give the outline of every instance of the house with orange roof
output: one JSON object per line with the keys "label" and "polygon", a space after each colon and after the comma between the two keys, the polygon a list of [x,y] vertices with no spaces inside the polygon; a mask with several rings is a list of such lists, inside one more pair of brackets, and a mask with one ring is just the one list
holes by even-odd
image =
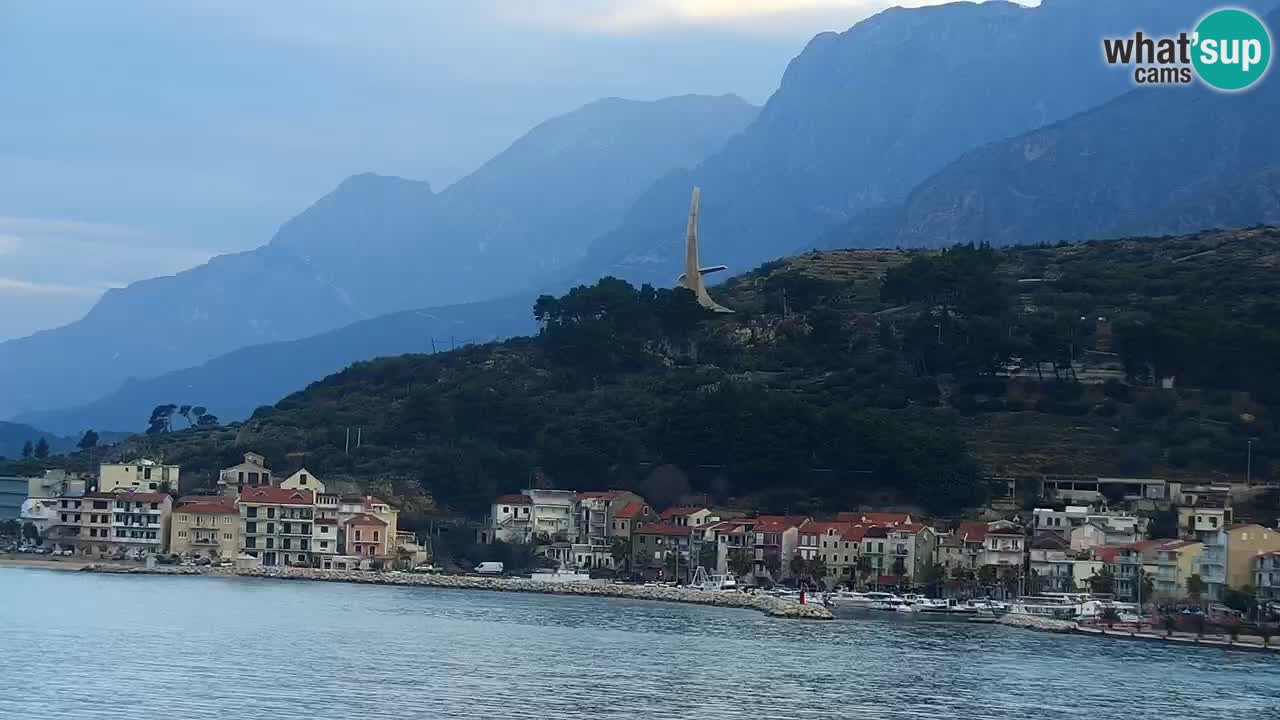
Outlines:
{"label": "house with orange roof", "polygon": [[356,513],[345,519],[342,526],[342,533],[344,540],[344,555],[358,557],[365,562],[388,557],[393,536],[388,537],[388,524],[377,516],[366,513]]}
{"label": "house with orange roof", "polygon": [[846,523],[835,523],[842,527],[838,536],[828,538],[831,544],[828,562],[829,571],[828,575],[836,582],[855,583],[859,579],[857,570],[859,558],[861,557],[861,544],[866,528],[861,525]]}
{"label": "house with orange roof", "polygon": [[313,561],[312,543],[313,535],[314,494],[309,490],[259,486],[244,489],[239,496],[240,520],[240,552],[256,558],[266,567],[296,565],[311,566]]}
{"label": "house with orange roof", "polygon": [[642,500],[629,502],[612,513],[610,529],[610,536],[629,540],[632,536],[634,529],[641,524],[655,521],[656,517],[647,503]]}
{"label": "house with orange roof", "polygon": [[1165,541],[1144,552],[1144,567],[1152,577],[1154,592],[1157,598],[1176,600],[1186,596],[1187,581],[1192,574],[1198,573],[1202,546],[1201,542],[1175,539]]}
{"label": "house with orange roof", "polygon": [[679,580],[688,581],[693,572],[698,549],[701,544],[701,535],[693,529],[662,523],[641,524],[633,530],[631,544],[631,569],[649,579]]}
{"label": "house with orange roof", "polygon": [[698,506],[680,506],[666,509],[660,515],[660,520],[666,523],[684,527],[696,527],[707,523],[714,516],[714,511],[709,508]]}
{"label": "house with orange roof", "polygon": [[732,574],[735,564],[732,560],[738,557],[744,557],[749,561],[753,553],[754,534],[752,530],[756,521],[752,519],[731,519],[710,523],[698,528],[702,533],[703,543],[714,543],[717,549],[715,574]]}
{"label": "house with orange roof", "polygon": [[871,512],[853,511],[851,512],[841,512],[837,514],[837,521],[854,523],[866,526],[883,526],[887,527],[910,523],[914,522],[912,515],[907,512]]}
{"label": "house with orange roof", "polygon": [[172,511],[170,537],[170,553],[185,556],[233,560],[238,553],[239,533],[239,515],[238,498],[225,496],[188,496],[180,499]]}
{"label": "house with orange roof", "polygon": [[[934,564],[937,544],[936,533],[929,525],[917,522],[905,522],[897,525],[889,526],[888,541],[892,558],[890,569],[893,575],[903,574],[914,583],[921,583],[930,566]],[[905,570],[905,573],[898,573],[899,569]]]}

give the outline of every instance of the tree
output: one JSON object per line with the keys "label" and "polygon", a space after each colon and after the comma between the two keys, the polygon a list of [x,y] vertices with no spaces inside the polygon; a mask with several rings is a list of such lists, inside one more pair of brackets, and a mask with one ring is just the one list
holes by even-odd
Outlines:
{"label": "tree", "polygon": [[629,541],[620,537],[614,537],[611,543],[610,553],[614,566],[617,571],[621,571],[629,569],[629,563],[632,553],[631,545]]}
{"label": "tree", "polygon": [[1223,604],[1232,609],[1243,614],[1249,614],[1255,606],[1256,602],[1252,586],[1245,586],[1244,588],[1238,589],[1227,587],[1224,591],[1222,597]]}
{"label": "tree", "polygon": [[731,548],[728,555],[728,564],[730,572],[736,577],[746,577],[752,573],[753,563],[751,556],[747,548]]}
{"label": "tree", "polygon": [[984,565],[977,571],[977,578],[979,585],[985,588],[989,588],[995,585],[997,580],[998,575],[997,568],[993,565]]}
{"label": "tree", "polygon": [[797,552],[791,558],[789,562],[789,569],[791,576],[799,578],[808,576],[809,566],[806,560]]}
{"label": "tree", "polygon": [[864,585],[866,577],[871,573],[873,568],[870,558],[859,554],[854,567],[858,585]]}
{"label": "tree", "polygon": [[87,451],[97,447],[99,440],[99,435],[92,429],[88,429],[83,435],[77,445],[82,451]]}
{"label": "tree", "polygon": [[37,526],[31,522],[27,522],[22,527],[22,534],[24,539],[34,543],[40,541],[41,537]]}
{"label": "tree", "polygon": [[946,568],[936,562],[927,566],[922,574],[922,582],[928,592],[935,595],[939,594],[940,588],[947,576]]}
{"label": "tree", "polygon": [[782,567],[780,554],[770,553],[765,556],[765,567],[771,578],[776,579],[780,576]]}
{"label": "tree", "polygon": [[718,563],[718,545],[714,542],[703,542],[699,548],[697,559],[698,565],[713,572],[716,570]]}
{"label": "tree", "polygon": [[1199,574],[1192,574],[1187,578],[1186,585],[1187,592],[1190,598],[1197,603],[1199,603],[1208,586]]}
{"label": "tree", "polygon": [[32,457],[34,451],[34,447],[31,441],[27,440],[24,444],[22,450],[22,456],[24,459],[28,459]]}
{"label": "tree", "polygon": [[1110,569],[1104,565],[1101,572],[1095,572],[1086,581],[1089,591],[1095,594],[1100,594],[1113,595],[1115,591],[1115,580],[1114,575]]}
{"label": "tree", "polygon": [[172,404],[157,405],[153,410],[148,423],[147,434],[155,434],[169,432],[172,426],[172,419],[179,406]]}
{"label": "tree", "polygon": [[896,557],[892,566],[890,573],[898,577],[902,577],[906,575],[907,570],[903,557]]}
{"label": "tree", "polygon": [[1176,510],[1156,511],[1152,516],[1148,529],[1148,537],[1152,539],[1176,538],[1181,535],[1181,530],[1178,525],[1178,514]]}
{"label": "tree", "polygon": [[816,557],[810,561],[809,575],[817,582],[822,582],[826,577],[829,571],[827,563],[822,557]]}
{"label": "tree", "polygon": [[48,457],[50,453],[50,447],[46,438],[41,437],[35,446],[33,454],[36,459],[44,459]]}

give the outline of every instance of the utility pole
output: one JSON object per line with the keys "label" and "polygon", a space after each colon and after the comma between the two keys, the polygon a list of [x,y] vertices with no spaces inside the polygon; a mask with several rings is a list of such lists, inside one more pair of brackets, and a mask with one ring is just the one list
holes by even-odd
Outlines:
{"label": "utility pole", "polygon": [[1247,455],[1246,478],[1246,486],[1251,486],[1251,464],[1252,446],[1254,441],[1251,437],[1247,442]]}
{"label": "utility pole", "polygon": [[344,454],[349,454],[350,446],[350,429],[348,426],[345,430],[345,435]]}

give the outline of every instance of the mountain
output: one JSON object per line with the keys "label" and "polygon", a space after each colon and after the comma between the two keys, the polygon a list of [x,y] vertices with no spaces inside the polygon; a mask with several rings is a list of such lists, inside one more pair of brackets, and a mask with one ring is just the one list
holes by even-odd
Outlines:
{"label": "mountain", "polygon": [[81,427],[96,427],[142,432],[153,408],[173,397],[174,404],[203,404],[225,422],[243,420],[260,406],[290,394],[311,381],[333,374],[352,364],[375,357],[411,353],[431,353],[537,331],[530,310],[532,296],[521,296],[464,305],[392,313],[306,338],[246,347],[220,356],[198,366],[170,372],[144,380],[131,380],[90,404],[64,409],[32,412],[19,416],[24,421],[70,433]]}
{"label": "mountain", "polygon": [[676,168],[693,166],[752,120],[758,109],[734,96],[689,96],[646,102],[606,99],[542,124],[472,174],[437,195],[427,183],[369,174],[351,177],[303,213],[284,224],[267,246],[218,258],[191,270],[109,291],[83,319],[66,326],[0,344],[0,417],[84,403],[116,388],[127,378],[146,378],[204,362],[228,351],[261,343],[305,337],[392,312],[435,305],[455,305],[505,295],[582,256],[587,242],[616,224],[624,210],[654,181]]}
{"label": "mountain", "polygon": [[[1242,94],[1224,94],[1201,87],[1140,88],[1092,110],[1035,131],[973,150],[918,186],[901,206],[864,215],[823,240],[827,247],[943,246],[970,242],[1005,244],[1067,241],[1145,234],[1179,234],[1210,227],[1227,228],[1280,223],[1280,142],[1270,121],[1280,113],[1280,81],[1268,76],[1256,87]],[[1280,13],[1272,13],[1272,23],[1280,23]]]}
{"label": "mountain", "polygon": [[[983,500],[986,476],[1042,478],[1043,474],[1222,479],[1243,477],[1246,440],[1252,440],[1253,478],[1275,478],[1274,439],[1280,436],[1280,302],[1280,277],[1270,270],[1280,261],[1280,227],[1050,247],[958,248],[945,251],[819,251],[776,261],[717,287],[717,300],[738,311],[731,315],[706,314],[686,290],[639,290],[615,278],[537,302],[541,334],[441,353],[409,355],[360,362],[254,413],[242,426],[142,437],[112,451],[123,456],[146,450],[183,465],[184,477],[211,482],[229,457],[252,448],[280,468],[301,462],[318,474],[413,484],[447,508],[480,514],[494,495],[523,487],[536,467],[558,487],[600,486],[643,490],[680,481],[717,502],[807,513],[885,499],[948,514]],[[685,470],[654,481],[649,471],[667,463]],[[360,429],[361,445],[346,448],[347,427]]]}
{"label": "mountain", "polygon": [[1185,29],[1213,5],[1205,0],[1046,0],[1036,8],[1001,2],[886,10],[841,33],[819,34],[790,64],[778,89],[748,129],[691,171],[669,174],[643,195],[620,226],[594,243],[574,280],[587,281],[605,274],[666,285],[679,273],[685,213],[691,185],[702,186],[703,260],[742,270],[817,242],[820,235],[872,207],[901,201],[915,186],[972,148],[1059,121],[1114,98],[1133,87],[1128,72],[1104,64],[1100,43],[1103,36],[1129,34],[1139,27],[1152,34]]}

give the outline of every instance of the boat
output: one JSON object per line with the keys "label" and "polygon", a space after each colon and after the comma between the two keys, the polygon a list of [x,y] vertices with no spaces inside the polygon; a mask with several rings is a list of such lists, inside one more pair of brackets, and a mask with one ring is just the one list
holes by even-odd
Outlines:
{"label": "boat", "polygon": [[1098,612],[1091,605],[1101,605],[1098,601],[1091,600],[1086,596],[1067,594],[1057,594],[1053,595],[1033,596],[1021,596],[1008,607],[1011,614],[1032,615],[1062,620],[1077,620],[1091,615],[1087,613]]}
{"label": "boat", "polygon": [[[917,603],[913,609],[923,617],[931,619],[962,619],[978,615],[983,609],[964,604],[960,604],[953,599],[948,600],[938,599],[927,599],[922,603]],[[985,611],[994,617],[994,613],[989,610]]]}
{"label": "boat", "polygon": [[736,577],[732,575],[709,575],[703,567],[699,566],[696,571],[692,580],[691,587],[708,592],[735,592],[739,590],[739,586]]}
{"label": "boat", "polygon": [[989,610],[977,610],[974,614],[964,618],[965,622],[970,623],[991,624],[997,622],[997,616]]}

